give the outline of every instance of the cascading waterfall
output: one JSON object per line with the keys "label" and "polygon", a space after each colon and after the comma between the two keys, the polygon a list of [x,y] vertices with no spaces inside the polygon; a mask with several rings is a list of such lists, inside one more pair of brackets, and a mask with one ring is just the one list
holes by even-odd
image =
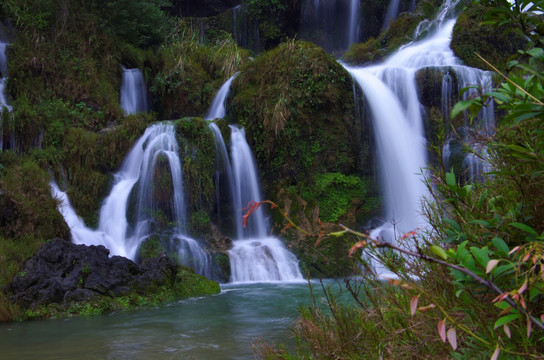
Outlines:
{"label": "cascading waterfall", "polygon": [[[109,196],[104,200],[100,213],[98,229],[94,230],[90,229],[79,219],[69,203],[67,196],[59,190],[56,185],[52,185],[53,193],[61,202],[59,208],[70,228],[74,243],[89,245],[102,245],[110,250],[111,255],[119,255],[135,260],[141,242],[155,234],[165,234],[169,237],[172,247],[178,251],[181,264],[192,267],[197,273],[206,276],[211,276],[211,264],[208,256],[197,241],[185,235],[186,221],[186,208],[183,190],[183,181],[178,147],[173,124],[161,123],[149,127],[127,155],[119,172],[115,174],[115,180]],[[161,175],[168,177],[171,184],[171,189],[165,189],[154,186],[154,177],[161,167],[169,169]],[[166,207],[156,201],[157,191],[167,191],[166,198],[170,199],[170,206]],[[165,229],[158,216],[166,217],[173,226]]]}
{"label": "cascading waterfall", "polygon": [[147,95],[147,90],[144,78],[142,72],[138,69],[129,69],[123,68],[123,74],[120,98],[121,106],[126,115],[142,112],[147,113],[149,110]]}
{"label": "cascading waterfall", "polygon": [[[461,65],[450,49],[450,39],[455,20],[443,21],[456,4],[447,2],[439,12],[439,20],[433,22],[437,28],[436,33],[424,40],[406,45],[381,64],[362,68],[346,67],[365,95],[365,100],[369,106],[374,130],[386,205],[386,219],[384,224],[371,232],[371,236],[383,238],[394,243],[398,235],[420,228],[425,228],[426,222],[420,211],[420,206],[427,193],[426,187],[423,181],[427,158],[426,141],[424,137],[421,105],[418,100],[415,77],[417,71],[429,67],[437,67],[443,70],[446,88],[452,82],[447,80],[448,71],[454,71],[461,87],[471,85],[488,86],[489,73]],[[491,128],[493,112],[491,107],[481,116],[485,127]],[[445,113],[451,111],[451,98],[446,106]],[[383,271],[378,264],[376,272]]]}
{"label": "cascading waterfall", "polygon": [[[239,221],[237,215],[237,230],[238,240],[233,241],[233,247],[229,252],[231,263],[231,276],[233,282],[275,281],[301,280],[302,276],[298,267],[298,262],[295,256],[287,250],[279,239],[267,235],[268,229],[263,209],[260,208],[250,216],[246,229],[242,227],[241,211],[239,211]],[[231,125],[231,152],[233,181],[231,190],[234,197],[234,209],[243,209],[251,201],[261,201],[260,191],[255,164],[251,151],[247,143],[244,130]]]}
{"label": "cascading waterfall", "polygon": [[[220,182],[226,181],[229,191],[229,199],[232,203],[234,222],[237,240],[233,241],[233,247],[229,252],[231,267],[231,281],[236,282],[289,281],[302,279],[296,257],[288,251],[279,239],[267,235],[268,227],[263,210],[259,209],[249,217],[247,228],[242,227],[242,209],[246,207],[250,201],[261,201],[260,189],[258,181],[256,168],[250,148],[246,140],[244,130],[231,125],[231,152],[230,159],[221,133],[217,125],[211,121],[210,127],[214,135],[217,156],[216,185],[217,192],[222,187]],[[230,86],[236,75],[234,75],[219,90],[206,117],[209,120],[222,118],[226,115],[225,104],[230,90]],[[217,194],[218,200],[221,195]]]}

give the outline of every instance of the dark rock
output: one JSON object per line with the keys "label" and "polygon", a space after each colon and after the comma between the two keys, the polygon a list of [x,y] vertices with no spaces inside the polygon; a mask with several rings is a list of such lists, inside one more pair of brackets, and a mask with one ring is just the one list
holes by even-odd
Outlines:
{"label": "dark rock", "polygon": [[28,260],[23,271],[12,281],[8,288],[12,295],[12,300],[26,308],[34,309],[47,304],[54,303],[67,305],[72,302],[88,301],[101,296],[116,297],[126,295],[133,291],[143,295],[160,286],[173,284],[177,273],[179,269],[179,265],[166,256],[146,260],[139,266],[129,259],[119,256],[109,257],[109,251],[102,246],[93,246],[77,245],[62,239],[54,239],[42,245],[34,257]]}

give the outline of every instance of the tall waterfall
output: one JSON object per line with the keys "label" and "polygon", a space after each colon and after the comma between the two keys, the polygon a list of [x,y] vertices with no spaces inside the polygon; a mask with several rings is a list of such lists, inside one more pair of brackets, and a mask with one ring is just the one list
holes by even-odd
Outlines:
{"label": "tall waterfall", "polygon": [[[260,190],[255,163],[251,150],[246,140],[244,130],[231,125],[231,145],[230,158],[222,135],[217,125],[212,122],[210,127],[214,135],[217,155],[216,186],[217,191],[223,187],[222,181],[226,182],[229,190],[229,199],[232,204],[237,239],[233,243],[233,247],[229,252],[231,267],[231,281],[236,282],[252,282],[301,280],[302,276],[298,267],[298,261],[294,255],[288,251],[279,239],[267,235],[268,227],[263,210],[259,209],[250,217],[246,229],[242,225],[242,211],[250,201],[260,202],[261,198]],[[225,102],[230,90],[231,83],[236,75],[226,82],[220,89],[214,100],[206,118],[210,120],[225,117]]]}
{"label": "tall waterfall", "polygon": [[302,38],[313,42],[331,52],[344,51],[352,44],[359,41],[360,27],[360,4],[361,0],[305,0],[302,2],[301,35]]}
{"label": "tall waterfall", "polygon": [[0,39],[0,153],[3,149],[3,117],[2,115],[3,111],[13,111],[7,100],[7,97],[5,91],[5,86],[7,79],[7,74],[8,68],[7,63],[8,59],[7,58],[6,49],[9,43],[4,41]]}
{"label": "tall waterfall", "polygon": [[144,78],[142,72],[138,69],[129,69],[123,68],[123,74],[120,98],[121,106],[125,113],[126,114],[135,114],[139,112],[149,112],[149,109],[147,95],[147,90]]}
{"label": "tall waterfall", "polygon": [[[168,236],[172,247],[177,250],[182,264],[192,267],[197,273],[207,276],[211,275],[211,265],[207,255],[197,241],[185,235],[186,221],[186,207],[183,190],[183,181],[178,146],[175,136],[174,126],[170,124],[154,124],[146,130],[144,134],[136,143],[125,159],[119,172],[115,174],[115,180],[109,196],[104,200],[100,213],[98,229],[94,230],[88,228],[77,216],[68,201],[66,194],[62,193],[56,186],[52,186],[54,194],[61,200],[60,210],[69,226],[75,243],[89,245],[102,245],[109,249],[112,255],[119,255],[132,259],[136,258],[138,249],[141,243],[152,235],[159,234]],[[156,175],[167,178],[168,187],[154,185]],[[157,201],[158,195],[163,199],[169,199],[169,204]]]}
{"label": "tall waterfall", "polygon": [[[403,233],[420,228],[425,228],[426,222],[420,211],[421,203],[427,194],[424,180],[427,157],[426,141],[424,137],[421,105],[418,99],[415,77],[418,70],[430,67],[442,69],[444,74],[443,91],[446,95],[451,96],[451,89],[445,88],[451,85],[448,70],[456,74],[460,88],[470,85],[489,86],[490,75],[480,70],[463,66],[450,49],[451,35],[456,20],[446,20],[445,15],[435,25],[437,29],[433,35],[423,40],[403,47],[381,64],[362,68],[346,67],[365,94],[365,100],[369,106],[374,129],[383,187],[385,195],[386,207],[385,223],[370,234],[374,237],[382,237],[393,243]],[[484,115],[486,126],[491,126],[493,110],[489,109]],[[439,16],[449,13],[454,4],[448,3],[439,12]],[[442,110],[448,113],[451,109],[451,99],[443,100],[446,108]]]}

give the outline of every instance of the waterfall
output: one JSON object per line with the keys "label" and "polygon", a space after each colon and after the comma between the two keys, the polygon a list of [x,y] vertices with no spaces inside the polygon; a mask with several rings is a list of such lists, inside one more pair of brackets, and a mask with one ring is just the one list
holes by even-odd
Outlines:
{"label": "waterfall", "polygon": [[[216,123],[210,122],[210,128],[214,136],[215,142],[217,165],[216,173],[217,209],[220,217],[221,205],[218,200],[222,198],[219,189],[228,188],[228,199],[231,203],[237,240],[233,241],[233,247],[229,252],[231,267],[231,281],[236,282],[257,282],[301,280],[302,276],[298,267],[298,261],[294,255],[288,251],[279,239],[267,235],[268,227],[263,210],[259,209],[250,216],[246,229],[242,225],[242,211],[250,201],[260,202],[261,198],[256,166],[250,147],[247,143],[244,130],[231,125],[231,147],[230,156],[219,128]],[[211,120],[224,117],[226,113],[225,103],[229,93],[231,84],[237,73],[223,84],[213,101],[206,119]]]}
{"label": "waterfall", "polygon": [[382,31],[384,31],[389,27],[390,23],[396,19],[398,15],[399,11],[400,0],[391,0],[388,6],[385,18],[384,19],[382,27]]}
{"label": "waterfall", "polygon": [[[426,222],[420,211],[421,203],[427,194],[424,182],[427,154],[420,103],[417,94],[415,75],[417,71],[427,67],[438,67],[448,69],[454,72],[459,80],[459,86],[477,85],[483,87],[490,79],[488,73],[461,65],[450,49],[451,35],[456,20],[444,20],[454,4],[446,3],[444,8],[439,10],[439,19],[433,23],[437,29],[436,33],[424,40],[405,45],[381,64],[360,68],[346,67],[363,92],[371,114],[383,187],[385,195],[386,211],[384,224],[370,233],[372,237],[379,237],[394,243],[396,238],[409,231],[426,227]],[[482,115],[484,127],[492,127],[492,108]],[[448,72],[444,71],[444,90],[449,97],[447,85],[451,83]],[[444,110],[446,114],[450,111],[451,99],[449,99]],[[471,157],[466,164],[472,169],[476,168]],[[377,265],[376,273],[383,270]]]}
{"label": "waterfall", "polygon": [[350,0],[350,7],[348,27],[348,38],[347,47],[359,41],[359,33],[360,27],[359,22],[360,0]]}
{"label": "waterfall", "polygon": [[206,120],[221,119],[225,117],[226,113],[226,108],[225,104],[229,93],[231,84],[238,74],[237,72],[223,84],[214,98],[210,107],[208,113],[205,118]]}
{"label": "waterfall", "polygon": [[345,51],[351,44],[359,41],[360,24],[360,0],[303,0],[301,10],[301,38],[311,41],[327,50],[329,52]]}
{"label": "waterfall", "polygon": [[120,98],[121,107],[127,115],[134,114],[141,112],[149,112],[146,83],[145,83],[142,72],[138,69],[129,69],[123,68],[123,74]]}
{"label": "waterfall", "polygon": [[[211,264],[207,255],[198,242],[185,234],[186,226],[186,207],[183,190],[183,182],[178,145],[173,124],[159,123],[149,127],[136,143],[128,154],[115,178],[111,192],[104,201],[100,211],[98,230],[93,230],[88,228],[71,207],[66,194],[62,193],[56,186],[52,186],[54,195],[61,200],[59,208],[70,228],[74,243],[89,245],[102,245],[110,250],[111,255],[119,255],[135,260],[140,244],[151,236],[158,234],[168,236],[172,246],[178,253],[180,261],[183,265],[190,266],[198,273],[205,276],[211,276]],[[160,186],[154,184],[157,173],[168,181],[162,181]],[[160,202],[155,197],[160,197],[169,200]],[[165,189],[164,182],[169,183]]]}
{"label": "waterfall", "polygon": [[10,44],[1,40],[0,41],[0,152],[3,151],[3,118],[2,113],[6,110],[11,113],[12,109],[7,100],[7,96],[5,92],[5,86],[7,79],[7,74],[8,70],[7,61],[8,61],[6,52],[7,46]]}

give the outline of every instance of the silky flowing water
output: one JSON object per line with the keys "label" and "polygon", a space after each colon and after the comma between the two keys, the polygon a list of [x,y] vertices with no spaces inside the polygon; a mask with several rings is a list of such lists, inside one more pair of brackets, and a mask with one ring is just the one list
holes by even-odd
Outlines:
{"label": "silky flowing water", "polygon": [[[0,324],[0,358],[5,359],[107,359],[201,359],[207,360],[220,359],[253,359],[252,342],[264,337],[269,343],[280,342],[291,348],[296,347],[290,329],[297,317],[297,307],[311,303],[311,299],[308,284],[303,281],[298,283],[254,284],[237,284],[223,285],[220,295],[185,300],[149,310],[118,313],[102,316],[81,317],[62,320],[46,320],[7,324]],[[320,304],[322,293],[319,284],[315,284],[316,301]],[[326,283],[336,290],[340,288],[332,281]]]}

